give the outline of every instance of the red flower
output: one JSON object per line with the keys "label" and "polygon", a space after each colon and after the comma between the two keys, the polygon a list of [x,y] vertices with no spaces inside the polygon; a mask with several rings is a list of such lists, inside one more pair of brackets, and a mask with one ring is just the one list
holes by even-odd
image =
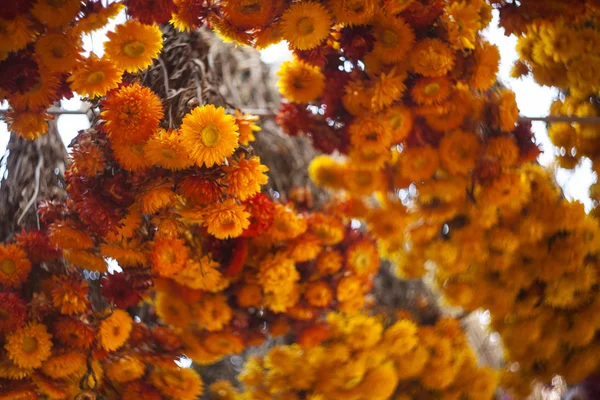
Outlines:
{"label": "red flower", "polygon": [[127,12],[134,18],[145,24],[151,24],[155,23],[159,24],[166,23],[171,19],[171,14],[177,12],[177,8],[173,1],[174,0],[126,0]]}
{"label": "red flower", "polygon": [[120,308],[124,309],[138,304],[142,297],[144,291],[148,289],[152,284],[151,278],[146,272],[142,271],[135,272],[127,270],[122,273],[108,274],[101,280],[101,291],[106,300]]}
{"label": "red flower", "polygon": [[540,149],[536,143],[535,145],[535,140],[534,135],[532,131],[532,125],[530,121],[526,122],[519,122],[517,126],[513,132],[515,139],[520,150],[520,158],[522,162],[526,162],[535,160],[542,151]]}
{"label": "red flower", "polygon": [[34,230],[26,231],[24,230],[15,236],[15,243],[24,250],[31,262],[38,263],[57,259],[61,255],[61,251],[55,246],[51,244],[47,235],[38,230]]}
{"label": "red flower", "polygon": [[445,5],[445,0],[418,0],[412,2],[401,14],[402,17],[416,29],[428,29],[443,12]]}
{"label": "red flower", "polygon": [[260,235],[269,229],[273,221],[275,206],[271,199],[266,194],[259,193],[243,202],[247,212],[251,213],[250,221],[250,225],[242,234],[243,237],[252,237]]}
{"label": "red flower", "polygon": [[27,317],[27,310],[25,302],[15,293],[8,292],[0,293],[0,333],[6,333],[11,332],[23,326]]}
{"label": "red flower", "polygon": [[[23,52],[19,52],[17,53],[11,53],[6,60],[0,63],[0,88],[11,93],[24,93],[33,87],[39,80],[39,73],[37,64],[29,55]],[[11,7],[0,7],[4,9]]]}
{"label": "red flower", "polygon": [[0,18],[7,19],[15,19],[18,15],[27,13],[31,6],[34,0],[13,0],[10,5],[10,7],[4,6],[6,7],[0,7]]}
{"label": "red flower", "polygon": [[371,26],[358,26],[354,27],[346,27],[341,30],[340,46],[345,58],[354,62],[364,57],[364,55],[371,51],[373,47],[374,39]]}

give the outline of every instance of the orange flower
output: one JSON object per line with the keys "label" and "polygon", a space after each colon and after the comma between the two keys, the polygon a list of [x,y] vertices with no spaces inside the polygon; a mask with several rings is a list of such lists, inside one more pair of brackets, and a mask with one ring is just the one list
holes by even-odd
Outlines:
{"label": "orange flower", "polygon": [[152,269],[160,276],[167,277],[171,277],[183,269],[188,258],[188,249],[183,239],[165,238],[155,241],[151,256],[152,262]]}
{"label": "orange flower", "polygon": [[260,192],[261,186],[267,183],[268,179],[266,173],[269,169],[260,163],[260,158],[257,156],[253,156],[247,161],[244,154],[236,165],[222,167],[226,174],[225,181],[228,185],[226,192],[230,195],[237,198],[242,201],[247,199],[255,194]]}
{"label": "orange flower", "polygon": [[88,287],[85,281],[73,277],[61,276],[62,277],[53,276],[51,294],[53,304],[55,308],[59,309],[61,313],[67,315],[82,314],[88,309],[88,301],[87,297],[88,293]]}
{"label": "orange flower", "polygon": [[347,276],[342,279],[338,285],[336,297],[341,302],[350,301],[359,297],[363,297],[363,281],[357,277],[353,276]]}
{"label": "orange flower", "polygon": [[316,235],[319,240],[326,245],[336,245],[344,239],[344,227],[342,223],[338,218],[320,213],[313,213],[310,217],[308,222],[309,224],[309,230]]}
{"label": "orange flower", "polygon": [[4,245],[0,245],[0,285],[7,287],[11,287],[18,288],[27,278],[31,269],[31,264],[27,257],[25,252],[19,247],[13,244],[8,244]]}
{"label": "orange flower", "polygon": [[180,328],[185,328],[191,323],[192,319],[191,311],[189,305],[182,299],[176,296],[160,292],[156,295],[155,303],[156,311],[159,318],[160,318],[167,324]]}
{"label": "orange flower", "polygon": [[318,276],[328,275],[332,275],[338,271],[342,268],[342,264],[343,258],[339,251],[333,250],[326,250],[321,253],[317,258],[316,265],[316,271],[315,271]]}
{"label": "orange flower", "polygon": [[86,356],[84,353],[73,351],[63,353],[55,354],[43,362],[41,369],[42,372],[47,376],[54,379],[59,379],[68,377],[69,375],[78,374],[86,370]]}
{"label": "orange flower", "polygon": [[156,368],[150,375],[149,380],[162,394],[168,398],[183,400],[194,400],[203,394],[203,381],[193,369],[173,368]]}
{"label": "orange flower", "polygon": [[296,238],[307,230],[307,220],[298,215],[290,208],[284,205],[276,204],[274,218],[272,225],[267,234],[275,241],[281,241]]}
{"label": "orange flower", "polygon": [[6,118],[9,125],[9,131],[16,132],[19,136],[29,140],[33,140],[46,133],[48,129],[47,120],[52,119],[49,115],[42,111],[29,111],[21,111],[17,112],[11,111],[7,112]]}
{"label": "orange flower", "polygon": [[204,221],[204,225],[209,233],[219,239],[235,238],[241,235],[244,229],[248,228],[249,224],[250,213],[246,212],[244,206],[236,204],[233,199],[228,199],[221,203],[216,203],[208,206],[205,211]]}
{"label": "orange flower", "polygon": [[89,349],[94,340],[93,332],[86,324],[79,320],[72,318],[62,318],[54,323],[54,336],[60,343],[68,347],[83,349]]}
{"label": "orange flower", "polygon": [[333,300],[334,295],[332,289],[326,282],[322,281],[318,281],[309,283],[304,294],[305,297],[309,304],[316,307],[325,307],[329,305]]}
{"label": "orange flower", "polygon": [[18,366],[24,368],[39,368],[45,360],[49,358],[51,354],[52,341],[51,340],[52,336],[48,333],[45,325],[37,323],[32,323],[17,330],[10,334],[6,335],[6,342],[4,346],[8,353],[8,357]]}
{"label": "orange flower", "polygon": [[88,249],[94,246],[94,240],[87,232],[73,228],[63,221],[55,221],[48,228],[48,235],[52,244],[63,249],[79,249],[81,250]]}
{"label": "orange flower", "polygon": [[63,254],[64,258],[73,264],[84,269],[96,272],[106,272],[107,268],[107,264],[103,257],[85,250],[69,249],[64,249]]}
{"label": "orange flower", "polygon": [[103,110],[100,117],[106,122],[104,126],[112,141],[118,141],[130,144],[138,144],[150,138],[157,128],[160,120],[163,118],[162,104],[157,95],[148,88],[135,83],[129,86],[125,86],[111,94],[103,103]]}
{"label": "orange flower", "polygon": [[123,346],[129,338],[133,325],[133,321],[130,315],[126,311],[119,309],[115,309],[111,315],[100,323],[98,334],[98,339],[102,348],[108,351],[114,351]]}
{"label": "orange flower", "polygon": [[78,60],[81,47],[80,39],[70,33],[50,33],[48,32],[38,38],[35,48],[35,53],[37,57],[43,65],[55,72],[70,72],[74,67]]}
{"label": "orange flower", "polygon": [[175,194],[170,188],[166,187],[155,187],[150,190],[143,196],[142,201],[142,211],[146,214],[154,214],[162,209],[170,206],[174,203],[176,199]]}
{"label": "orange flower", "polygon": [[214,203],[220,200],[223,194],[222,187],[218,181],[198,176],[191,175],[184,178],[179,182],[176,190],[189,202],[199,204],[209,204]]}
{"label": "orange flower", "polygon": [[433,77],[446,75],[454,66],[454,54],[448,45],[439,39],[426,38],[419,41],[412,51],[410,60],[413,71],[425,76]]}
{"label": "orange flower", "polygon": [[237,302],[240,307],[248,308],[249,307],[260,307],[263,298],[261,286],[253,284],[248,284],[240,287],[236,293]]}
{"label": "orange flower", "polygon": [[213,333],[208,335],[205,339],[204,343],[208,351],[214,354],[217,354],[222,356],[232,354],[237,354],[244,350],[244,344],[241,338],[231,333],[225,332],[218,333]]}
{"label": "orange flower", "polygon": [[346,256],[348,267],[356,274],[362,277],[374,274],[378,271],[380,264],[379,255],[375,244],[368,240],[363,240],[353,244],[347,251]]}
{"label": "orange flower", "polygon": [[59,28],[73,21],[81,8],[81,0],[65,0],[61,1],[45,0],[37,0],[31,11],[31,13],[37,20],[51,28]]}

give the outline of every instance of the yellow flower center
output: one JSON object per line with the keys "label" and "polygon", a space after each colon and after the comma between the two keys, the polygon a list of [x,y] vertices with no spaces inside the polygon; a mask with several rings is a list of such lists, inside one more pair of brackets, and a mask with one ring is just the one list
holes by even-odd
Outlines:
{"label": "yellow flower center", "polygon": [[390,116],[389,122],[393,129],[399,129],[403,124],[403,120],[404,120],[403,116],[398,114],[391,117]]}
{"label": "yellow flower center", "polygon": [[381,39],[382,43],[385,47],[395,47],[397,44],[399,39],[398,35],[394,30],[390,29],[384,29],[382,33]]}
{"label": "yellow flower center", "polygon": [[30,354],[36,351],[38,347],[38,342],[37,338],[28,336],[27,336],[23,338],[22,347],[22,351],[26,354]]}
{"label": "yellow flower center", "polygon": [[230,228],[235,226],[235,222],[233,218],[230,217],[226,217],[222,219],[221,223],[222,227],[226,228]]}
{"label": "yellow flower center", "polygon": [[141,156],[143,155],[143,144],[136,144],[130,147],[131,151],[134,155]]}
{"label": "yellow flower center", "polygon": [[355,261],[355,265],[357,269],[361,271],[366,269],[366,268],[369,263],[370,257],[365,254],[361,253],[356,256]]}
{"label": "yellow flower center", "polygon": [[53,46],[51,50],[52,55],[57,58],[63,58],[65,55],[65,48],[62,46]]}
{"label": "yellow flower center", "polygon": [[171,159],[171,160],[176,158],[176,154],[173,152],[167,149],[163,149],[161,153],[163,157],[167,159]]}
{"label": "yellow flower center", "polygon": [[145,46],[142,42],[138,41],[132,41],[125,44],[122,49],[125,54],[130,57],[138,57],[145,53]]}
{"label": "yellow flower center", "polygon": [[308,17],[303,17],[298,20],[296,27],[300,35],[308,35],[314,32],[314,25],[312,19]]}
{"label": "yellow flower center", "polygon": [[89,74],[87,78],[87,83],[92,84],[98,84],[104,80],[105,76],[104,72],[100,71],[94,71]]}
{"label": "yellow flower center", "polygon": [[431,84],[426,85],[423,91],[427,96],[431,96],[437,93],[440,89],[440,85],[437,83],[429,83]]}
{"label": "yellow flower center", "polygon": [[17,270],[17,267],[14,261],[10,259],[5,259],[0,262],[0,270],[5,274],[10,275],[14,274]]}
{"label": "yellow flower center", "polygon": [[212,125],[208,125],[201,130],[201,141],[204,146],[212,148],[216,147],[220,140],[220,134],[219,130],[216,126]]}
{"label": "yellow flower center", "polygon": [[174,262],[176,258],[174,253],[170,251],[171,252],[167,252],[164,256],[165,260],[169,263],[173,263]]}
{"label": "yellow flower center", "polygon": [[260,1],[252,0],[245,0],[247,1],[243,1],[241,5],[240,3],[239,11],[245,14],[252,14],[260,12],[261,8],[261,6]]}

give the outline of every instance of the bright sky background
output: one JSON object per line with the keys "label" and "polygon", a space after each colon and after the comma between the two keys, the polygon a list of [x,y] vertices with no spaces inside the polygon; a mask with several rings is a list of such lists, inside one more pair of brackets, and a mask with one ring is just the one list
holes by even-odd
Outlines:
{"label": "bright sky background", "polygon": [[[498,15],[494,10],[494,19],[488,29],[484,33],[490,42],[498,45],[501,55],[501,62],[499,70],[499,78],[504,84],[515,92],[521,115],[531,117],[542,117],[548,115],[550,105],[559,92],[551,88],[538,86],[531,77],[515,80],[510,77],[510,70],[517,57],[515,47],[517,40],[515,36],[505,37],[503,29],[498,28]],[[570,199],[580,200],[586,205],[586,209],[591,208],[591,202],[588,196],[588,188],[595,180],[595,175],[591,169],[591,162],[585,159],[574,173],[563,169],[556,169],[557,180],[564,190],[566,196]],[[89,121],[85,115],[62,115],[57,117],[59,131],[65,143],[69,143],[77,134],[79,130],[89,128]],[[123,12],[110,24],[104,29],[84,38],[85,55],[92,51],[100,57],[103,53],[103,43],[106,39],[106,32],[114,29],[115,25],[126,20]],[[549,139],[544,122],[533,122],[533,129],[537,140],[544,151],[538,159],[541,164],[554,168],[553,159],[554,150]],[[291,58],[291,54],[287,48],[287,44],[283,42],[261,52],[263,61],[269,64],[277,64]],[[9,137],[6,124],[0,121],[0,155],[4,153]],[[80,110],[81,102],[77,97],[67,101],[62,101],[61,106],[67,110]]]}

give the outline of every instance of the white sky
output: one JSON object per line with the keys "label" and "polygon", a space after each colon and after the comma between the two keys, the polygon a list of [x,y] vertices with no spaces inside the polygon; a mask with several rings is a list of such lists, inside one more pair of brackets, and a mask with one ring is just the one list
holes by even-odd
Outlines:
{"label": "white sky", "polygon": [[[517,40],[515,36],[505,37],[503,29],[498,27],[498,15],[494,10],[494,19],[484,34],[490,42],[498,45],[501,55],[501,62],[499,70],[499,78],[504,84],[515,92],[517,101],[522,116],[537,117],[548,115],[550,106],[558,92],[554,89],[537,85],[531,77],[517,80],[510,77],[510,71],[514,61],[518,58],[515,48]],[[574,172],[562,169],[556,169],[556,177],[568,198],[582,201],[587,209],[591,208],[591,201],[588,196],[588,188],[595,180],[595,175],[591,170],[591,162],[586,158]],[[89,128],[89,121],[85,115],[62,115],[57,117],[59,131],[65,143],[69,143],[77,134],[79,130]],[[104,29],[84,38],[85,55],[92,51],[100,57],[103,53],[103,43],[106,39],[106,33],[125,20],[125,16],[123,12]],[[554,150],[549,139],[544,122],[533,122],[533,128],[537,141],[545,151],[538,159],[541,164],[554,168],[553,159]],[[261,52],[263,61],[270,64],[276,64],[291,58],[291,54],[287,48],[287,44],[283,42]],[[0,155],[4,153],[9,137],[6,124],[0,121]],[[77,96],[69,101],[61,101],[61,106],[68,110],[80,110],[81,102]]]}

